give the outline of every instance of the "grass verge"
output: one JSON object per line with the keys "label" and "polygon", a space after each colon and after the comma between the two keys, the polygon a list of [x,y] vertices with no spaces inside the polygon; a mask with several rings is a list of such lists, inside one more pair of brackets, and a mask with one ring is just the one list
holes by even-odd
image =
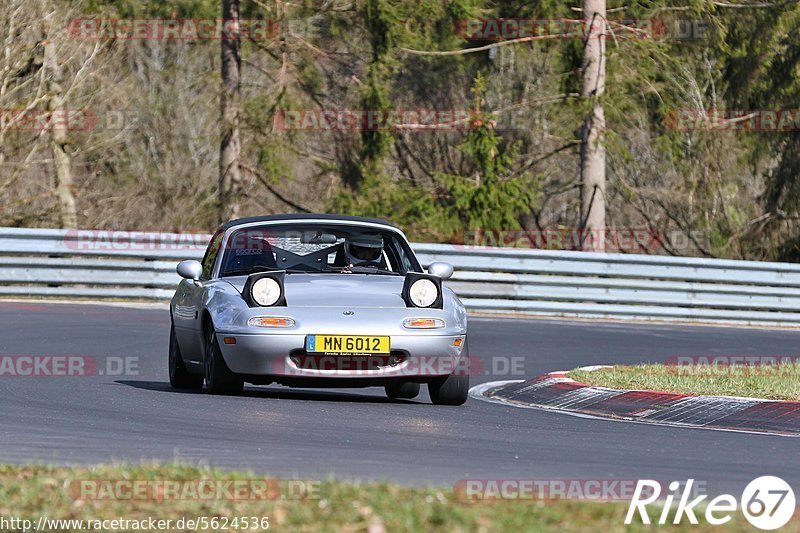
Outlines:
{"label": "grass verge", "polygon": [[591,385],[620,389],[665,391],[689,394],[750,397],[777,400],[789,400],[800,401],[800,362],[787,362],[782,364],[753,366],[735,365],[663,365],[649,364],[629,366],[616,366],[589,371],[575,370],[568,372],[568,376],[577,381]]}
{"label": "grass verge", "polygon": [[[0,465],[0,520],[14,518],[32,520],[35,525],[41,516],[64,520],[142,520],[151,517],[175,522],[181,518],[219,518],[215,528],[206,530],[223,530],[222,519],[228,519],[227,531],[238,531],[231,526],[235,517],[268,518],[270,531],[334,531],[378,533],[400,531],[548,531],[593,532],[652,531],[652,526],[623,525],[628,503],[606,503],[566,500],[539,501],[525,500],[465,501],[463,495],[448,489],[402,487],[385,483],[357,484],[328,480],[305,485],[305,489],[287,493],[288,481],[278,482],[278,492],[270,492],[271,498],[237,499],[228,497],[209,499],[188,498],[186,488],[198,486],[198,480],[239,481],[245,484],[265,478],[242,472],[236,473],[174,464],[164,465],[155,464],[139,466],[112,465],[87,468]],[[136,497],[127,496],[131,480],[140,483],[145,480],[148,487],[163,487],[165,482],[180,482],[182,489],[170,493],[185,495],[182,499],[158,500],[167,493],[159,490],[145,491]],[[701,519],[701,526],[658,526],[659,531],[719,531]],[[751,531],[738,513],[726,527],[726,531]],[[47,531],[81,531],[75,525],[59,529],[51,524]],[[170,531],[203,530],[172,525]],[[247,531],[265,531],[261,522],[258,527],[249,527]],[[660,510],[653,509],[650,516],[656,520]],[[110,523],[102,530],[115,530]],[[2,531],[14,530],[6,524]]]}

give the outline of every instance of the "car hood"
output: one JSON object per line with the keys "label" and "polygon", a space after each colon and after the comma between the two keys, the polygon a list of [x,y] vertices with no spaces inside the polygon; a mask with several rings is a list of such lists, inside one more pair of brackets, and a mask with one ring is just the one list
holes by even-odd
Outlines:
{"label": "car hood", "polygon": [[[405,278],[401,276],[354,274],[340,274],[287,274],[284,279],[285,294],[288,306],[293,307],[339,307],[343,306],[371,308],[405,308],[406,306],[401,294]],[[248,276],[236,276],[223,278],[241,293]]]}

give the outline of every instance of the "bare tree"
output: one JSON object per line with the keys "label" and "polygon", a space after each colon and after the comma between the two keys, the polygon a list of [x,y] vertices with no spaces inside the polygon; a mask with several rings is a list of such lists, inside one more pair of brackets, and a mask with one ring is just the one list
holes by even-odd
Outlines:
{"label": "bare tree", "polygon": [[241,36],[239,16],[240,8],[240,0],[222,0],[225,29],[221,43],[221,69],[222,83],[221,106],[221,138],[219,168],[219,213],[218,217],[221,222],[239,216],[243,189],[241,165],[240,116],[240,104]]}
{"label": "bare tree", "polygon": [[581,195],[581,237],[583,250],[604,251],[606,172],[606,156],[604,144],[605,124],[604,108],[599,100],[604,93],[606,72],[605,43],[606,19],[606,0],[583,0],[583,14],[588,26],[582,68],[582,97],[592,99],[593,103],[591,110],[585,120],[582,130],[582,140],[580,162],[582,186]]}
{"label": "bare tree", "polygon": [[[77,228],[77,213],[72,172],[72,159],[67,149],[69,140],[66,128],[61,121],[54,118],[51,130],[51,148],[55,178],[55,190],[58,202],[60,223],[62,228]],[[50,33],[49,21],[45,24],[46,32],[44,39],[44,66],[47,83],[48,109],[54,117],[70,112],[64,107],[65,93],[62,67],[59,62],[56,41]]]}

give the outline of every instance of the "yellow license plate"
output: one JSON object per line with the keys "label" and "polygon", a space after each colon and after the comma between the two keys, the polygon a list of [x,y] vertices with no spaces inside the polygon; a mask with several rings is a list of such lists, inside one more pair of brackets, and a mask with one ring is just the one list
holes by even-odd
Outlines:
{"label": "yellow license plate", "polygon": [[346,355],[390,354],[390,336],[352,336],[330,335],[308,335],[306,343],[306,352],[327,354]]}

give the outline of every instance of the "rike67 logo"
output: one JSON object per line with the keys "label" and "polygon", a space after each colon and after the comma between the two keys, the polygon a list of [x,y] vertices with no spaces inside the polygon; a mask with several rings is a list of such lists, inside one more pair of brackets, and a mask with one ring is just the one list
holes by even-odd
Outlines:
{"label": "rike67 logo", "polygon": [[702,495],[690,501],[694,479],[688,479],[682,492],[681,485],[677,480],[669,484],[669,492],[663,500],[656,503],[661,497],[661,485],[656,481],[639,479],[625,519],[625,524],[630,525],[637,511],[643,524],[648,525],[652,522],[646,506],[655,503],[660,512],[656,524],[667,525],[676,497],[678,502],[672,522],[676,525],[681,523],[684,518],[694,525],[699,524],[695,511],[700,512],[699,507],[704,507],[704,516],[707,523],[713,525],[722,525],[728,523],[738,507],[752,526],[762,530],[775,530],[784,526],[791,520],[795,512],[796,502],[794,493],[789,484],[779,477],[771,476],[762,476],[751,481],[745,488],[739,501],[733,495],[722,494],[705,503],[706,495]]}

